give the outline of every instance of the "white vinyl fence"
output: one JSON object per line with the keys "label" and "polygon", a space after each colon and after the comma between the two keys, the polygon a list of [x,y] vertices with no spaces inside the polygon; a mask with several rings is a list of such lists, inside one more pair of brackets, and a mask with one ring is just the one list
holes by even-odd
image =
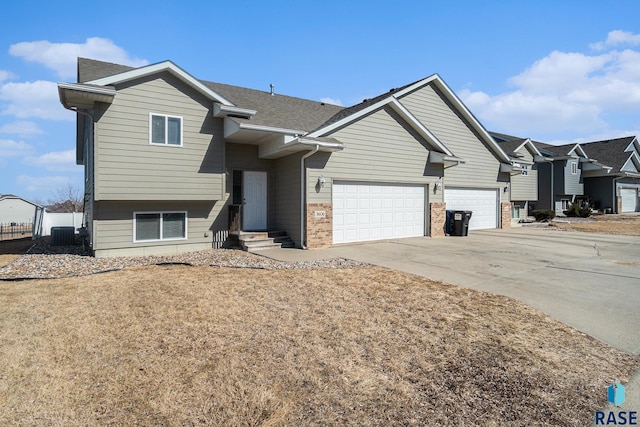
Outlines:
{"label": "white vinyl fence", "polygon": [[61,226],[73,226],[76,230],[82,226],[83,218],[83,212],[73,213],[51,213],[44,211],[42,219],[42,236],[49,236],[51,233],[51,228]]}

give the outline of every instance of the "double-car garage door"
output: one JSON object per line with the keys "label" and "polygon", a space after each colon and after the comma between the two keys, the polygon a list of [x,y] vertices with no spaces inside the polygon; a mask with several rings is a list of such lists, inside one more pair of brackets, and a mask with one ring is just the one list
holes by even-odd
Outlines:
{"label": "double-car garage door", "polygon": [[396,185],[377,183],[334,182],[332,188],[333,218],[333,243],[344,243],[421,236],[425,235],[425,186],[417,185]]}
{"label": "double-car garage door", "polygon": [[[393,184],[342,182],[333,182],[332,191],[333,215],[333,243],[345,243],[420,236],[425,236],[425,185],[397,185]],[[446,210],[473,210],[470,226],[471,230],[496,228],[498,224],[498,195],[496,190],[474,189],[446,188],[445,193]]]}

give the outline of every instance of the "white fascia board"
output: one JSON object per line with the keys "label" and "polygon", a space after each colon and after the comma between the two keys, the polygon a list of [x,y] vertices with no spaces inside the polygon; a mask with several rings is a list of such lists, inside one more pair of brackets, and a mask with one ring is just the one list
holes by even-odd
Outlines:
{"label": "white fascia board", "polygon": [[[635,151],[631,153],[631,154],[627,160],[621,168],[621,171],[625,171],[629,163],[633,163],[633,165],[636,170],[636,171],[640,171],[640,156]],[[633,172],[635,171],[631,171],[629,172]]]}
{"label": "white fascia board", "polygon": [[384,99],[361,110],[340,120],[329,125],[323,128],[317,130],[307,135],[309,137],[320,137],[324,136],[328,133],[349,123],[354,122],[360,118],[382,107],[390,102],[391,97]]}
{"label": "white fascia board", "polygon": [[95,94],[111,96],[115,96],[116,92],[115,88],[109,87],[101,87],[89,86],[84,84],[76,83],[69,83],[59,82],[58,85],[59,90],[70,90]]}
{"label": "white fascia board", "polygon": [[625,149],[624,151],[627,152],[631,151],[635,151],[640,153],[640,144],[637,139],[637,137],[634,137],[632,141],[630,143]]}
{"label": "white fascia board", "polygon": [[362,117],[378,109],[391,102],[391,100],[404,95],[427,84],[433,80],[437,75],[436,74],[419,81],[408,87],[396,92],[394,92],[387,97],[353,114],[346,117],[323,128],[317,130],[307,135],[310,137],[321,137],[334,130],[357,120]]}
{"label": "white fascia board", "polygon": [[522,147],[526,146],[530,148],[530,152],[535,156],[536,155],[540,156],[542,155],[530,138],[528,138],[518,147],[517,147],[516,151],[520,150]]}
{"label": "white fascia board", "polygon": [[302,130],[297,130],[282,128],[260,125],[244,123],[241,123],[238,125],[240,130],[244,130],[260,132],[281,134],[298,136],[307,134]]}
{"label": "white fascia board", "polygon": [[429,78],[444,94],[452,104],[467,120],[493,150],[502,161],[509,162],[509,156],[505,153],[482,125],[462,102],[458,97],[439,76],[436,74]]}
{"label": "white fascia board", "polygon": [[322,148],[327,149],[331,151],[342,151],[345,147],[344,143],[337,142],[319,141],[314,139],[302,138],[298,138],[299,143],[303,145],[312,146],[318,146]]}
{"label": "white fascia board", "polygon": [[579,156],[589,159],[588,158],[588,156],[580,144],[576,144],[569,152],[569,154],[579,151],[578,157]]}
{"label": "white fascia board", "polygon": [[411,112],[394,97],[392,97],[389,104],[404,120],[426,140],[433,146],[438,148],[442,152],[453,157],[453,153],[443,144],[439,141],[437,137],[430,132]]}
{"label": "white fascia board", "polygon": [[174,75],[204,95],[214,100],[226,105],[234,105],[230,101],[226,99],[219,94],[204,85],[194,77],[171,61],[162,62],[142,67],[121,73],[87,82],[88,84],[101,85],[101,86],[112,85],[125,82],[157,73],[167,71]]}
{"label": "white fascia board", "polygon": [[228,115],[235,115],[244,117],[249,118],[253,117],[257,112],[256,110],[247,109],[239,107],[229,105],[225,105],[218,102],[213,102],[213,113],[214,117],[225,117]]}

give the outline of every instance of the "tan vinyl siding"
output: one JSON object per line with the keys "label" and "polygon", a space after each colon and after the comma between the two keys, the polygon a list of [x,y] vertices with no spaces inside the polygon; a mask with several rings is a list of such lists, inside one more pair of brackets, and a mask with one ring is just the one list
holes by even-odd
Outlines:
{"label": "tan vinyl siding", "polygon": [[441,94],[430,85],[428,85],[401,98],[400,102],[444,144],[456,156],[464,159],[467,163],[446,169],[445,186],[454,187],[469,187],[486,188],[503,186],[509,177],[499,177],[499,161],[490,150],[456,113]]}
{"label": "tan vinyl siding", "polygon": [[[130,249],[137,250],[141,253],[146,248],[160,246],[174,246],[199,244],[205,247],[212,247],[213,237],[215,233],[228,230],[226,200],[218,201],[199,202],[189,201],[155,201],[145,202],[123,201],[101,201],[96,203],[94,214],[94,226],[96,231],[93,249],[98,252],[119,249]],[[187,239],[171,241],[133,242],[133,218],[134,212],[161,212],[165,211],[187,211]],[[204,236],[209,231],[209,237]]]}
{"label": "tan vinyl siding", "polygon": [[[344,151],[333,153],[318,153],[307,159],[308,173],[307,185],[308,203],[331,203],[331,180],[395,183],[431,184],[443,174],[442,165],[427,164],[429,152],[424,141],[420,142],[406,124],[399,119],[391,109],[382,109],[330,135],[345,144]],[[324,176],[326,180],[324,187],[317,189],[316,184],[320,175]],[[435,195],[431,194],[429,201],[441,201],[441,192]]]}
{"label": "tan vinyl siding", "polygon": [[299,248],[301,245],[301,215],[300,211],[301,207],[301,191],[300,160],[303,154],[293,154],[274,161],[276,166],[273,178],[270,182],[272,184],[274,197],[271,206],[275,219],[273,225],[275,229],[279,230],[286,231]]}
{"label": "tan vinyl siding", "polygon": [[[218,200],[223,198],[224,168],[223,120],[214,118],[211,113],[211,101],[167,73],[118,86],[114,102],[96,115],[96,161],[95,196],[97,200]],[[183,147],[149,145],[149,113],[154,113],[182,117]]]}
{"label": "tan vinyl siding", "polygon": [[[511,200],[524,201],[535,201],[538,199],[537,184],[538,176],[537,164],[528,165],[528,175],[525,176],[520,174],[511,176]],[[524,162],[531,162],[534,158],[527,149],[524,148],[519,151],[524,156],[518,159]]]}

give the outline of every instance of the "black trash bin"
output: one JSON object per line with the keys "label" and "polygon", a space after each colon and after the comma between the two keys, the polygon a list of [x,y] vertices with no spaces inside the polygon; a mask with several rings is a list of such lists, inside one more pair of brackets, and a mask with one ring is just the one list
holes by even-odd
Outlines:
{"label": "black trash bin", "polygon": [[468,229],[472,211],[453,211],[453,225],[452,236],[468,236]]}
{"label": "black trash bin", "polygon": [[446,210],[445,232],[445,235],[452,235],[453,231],[453,215],[454,211],[452,210]]}

